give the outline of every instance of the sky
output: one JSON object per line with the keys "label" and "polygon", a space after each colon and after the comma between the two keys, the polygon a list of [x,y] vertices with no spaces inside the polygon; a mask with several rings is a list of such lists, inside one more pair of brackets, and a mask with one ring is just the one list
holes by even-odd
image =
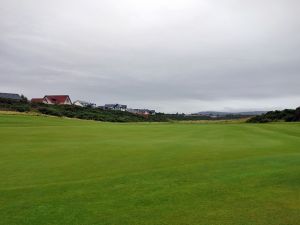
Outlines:
{"label": "sky", "polygon": [[73,101],[78,99],[95,102],[99,105],[107,103],[121,103],[133,108],[148,108],[163,112],[180,112],[188,113],[211,110],[220,111],[240,111],[294,108],[300,106],[300,0],[295,0],[0,0],[0,92],[21,93],[29,98],[42,97],[47,94],[68,94]]}

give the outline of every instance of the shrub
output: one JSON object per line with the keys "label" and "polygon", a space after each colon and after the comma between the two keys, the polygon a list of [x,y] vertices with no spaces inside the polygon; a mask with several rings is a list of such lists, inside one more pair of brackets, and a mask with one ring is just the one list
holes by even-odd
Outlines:
{"label": "shrub", "polygon": [[16,110],[14,111],[23,112],[29,112],[30,110],[30,106],[26,105],[15,105],[17,106],[13,106],[12,109]]}
{"label": "shrub", "polygon": [[57,116],[61,117],[62,115],[62,113],[52,108],[43,107],[39,107],[41,108],[37,108],[39,109],[37,110],[43,114]]}

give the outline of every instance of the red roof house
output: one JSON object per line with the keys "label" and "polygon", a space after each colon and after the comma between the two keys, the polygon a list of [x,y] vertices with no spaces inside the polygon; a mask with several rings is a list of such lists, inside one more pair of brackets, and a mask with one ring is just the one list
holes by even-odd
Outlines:
{"label": "red roof house", "polygon": [[72,103],[70,97],[67,95],[46,95],[43,99],[44,103],[49,104],[68,105],[71,105]]}

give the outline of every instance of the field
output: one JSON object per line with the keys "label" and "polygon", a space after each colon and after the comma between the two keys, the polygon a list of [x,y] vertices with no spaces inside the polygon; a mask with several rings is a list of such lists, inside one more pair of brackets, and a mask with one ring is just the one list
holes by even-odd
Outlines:
{"label": "field", "polygon": [[7,225],[227,225],[300,225],[300,123],[248,124],[244,123],[230,124],[139,123],[106,123],[37,116],[15,115],[0,115],[0,225]]}

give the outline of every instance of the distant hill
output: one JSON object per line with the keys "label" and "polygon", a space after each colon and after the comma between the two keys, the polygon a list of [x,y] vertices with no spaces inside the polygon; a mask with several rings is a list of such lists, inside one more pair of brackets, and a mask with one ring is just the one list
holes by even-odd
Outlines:
{"label": "distant hill", "polygon": [[192,115],[199,115],[215,117],[221,117],[231,115],[235,115],[250,116],[254,116],[261,115],[267,113],[267,111],[257,111],[241,112],[226,112],[210,111],[202,111],[204,112],[199,112]]}

